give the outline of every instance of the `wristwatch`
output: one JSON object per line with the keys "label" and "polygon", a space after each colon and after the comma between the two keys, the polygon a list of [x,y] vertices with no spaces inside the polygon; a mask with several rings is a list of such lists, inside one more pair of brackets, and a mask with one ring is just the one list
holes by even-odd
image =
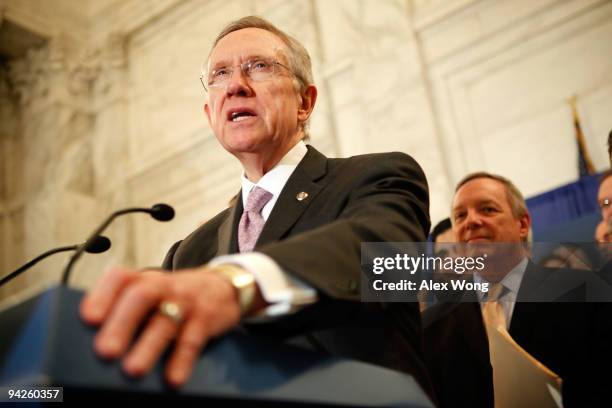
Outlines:
{"label": "wristwatch", "polygon": [[249,313],[252,307],[255,298],[256,288],[255,280],[253,274],[238,266],[233,264],[220,264],[213,267],[213,272],[227,279],[237,291],[241,315],[241,317]]}

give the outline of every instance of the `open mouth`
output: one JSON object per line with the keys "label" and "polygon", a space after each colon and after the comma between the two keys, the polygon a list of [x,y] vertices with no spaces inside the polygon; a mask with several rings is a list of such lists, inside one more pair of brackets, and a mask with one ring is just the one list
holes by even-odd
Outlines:
{"label": "open mouth", "polygon": [[227,116],[227,120],[233,122],[239,122],[248,119],[249,117],[253,117],[257,115],[253,112],[249,110],[244,109],[244,110],[240,109],[242,110],[235,110],[229,111]]}

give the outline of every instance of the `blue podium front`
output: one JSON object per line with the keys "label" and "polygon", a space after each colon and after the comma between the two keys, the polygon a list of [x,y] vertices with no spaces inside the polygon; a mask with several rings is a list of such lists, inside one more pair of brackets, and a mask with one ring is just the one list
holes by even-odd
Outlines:
{"label": "blue podium front", "polygon": [[118,400],[122,401],[196,403],[268,406],[433,407],[432,403],[411,376],[391,370],[355,361],[319,354],[283,344],[268,342],[237,332],[231,333],[213,342],[203,351],[188,383],[178,390],[169,389],[163,381],[163,360],[149,375],[137,380],[128,378],[121,372],[120,363],[103,361],[94,354],[92,346],[95,330],[82,323],[78,315],[78,305],[84,293],[63,287],[57,287],[48,290],[40,295],[0,312],[0,387],[61,386],[64,390],[64,402],[97,402]]}

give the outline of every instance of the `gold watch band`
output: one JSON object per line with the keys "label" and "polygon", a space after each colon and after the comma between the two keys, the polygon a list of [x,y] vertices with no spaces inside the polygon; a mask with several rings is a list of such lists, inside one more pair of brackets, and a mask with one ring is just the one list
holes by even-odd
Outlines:
{"label": "gold watch band", "polygon": [[253,274],[234,264],[220,264],[213,267],[213,272],[229,280],[232,285],[237,291],[241,315],[242,317],[251,311],[255,298],[256,288],[255,280]]}

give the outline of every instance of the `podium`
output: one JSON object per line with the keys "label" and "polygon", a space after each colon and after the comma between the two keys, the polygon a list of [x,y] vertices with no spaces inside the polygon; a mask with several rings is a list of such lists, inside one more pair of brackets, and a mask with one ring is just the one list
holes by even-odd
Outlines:
{"label": "podium", "polygon": [[78,314],[78,306],[83,293],[66,287],[54,287],[39,295],[0,312],[0,387],[63,386],[63,402],[98,402],[115,401],[197,403],[220,405],[287,407],[291,406],[412,407],[434,407],[415,380],[409,375],[373,365],[317,353],[279,343],[266,341],[238,332],[233,332],[214,341],[202,352],[188,383],[177,390],[170,389],[163,380],[164,359],[146,376],[137,380],[128,378],[122,373],[119,361],[103,361],[93,352],[93,340],[96,329],[83,324]]}

